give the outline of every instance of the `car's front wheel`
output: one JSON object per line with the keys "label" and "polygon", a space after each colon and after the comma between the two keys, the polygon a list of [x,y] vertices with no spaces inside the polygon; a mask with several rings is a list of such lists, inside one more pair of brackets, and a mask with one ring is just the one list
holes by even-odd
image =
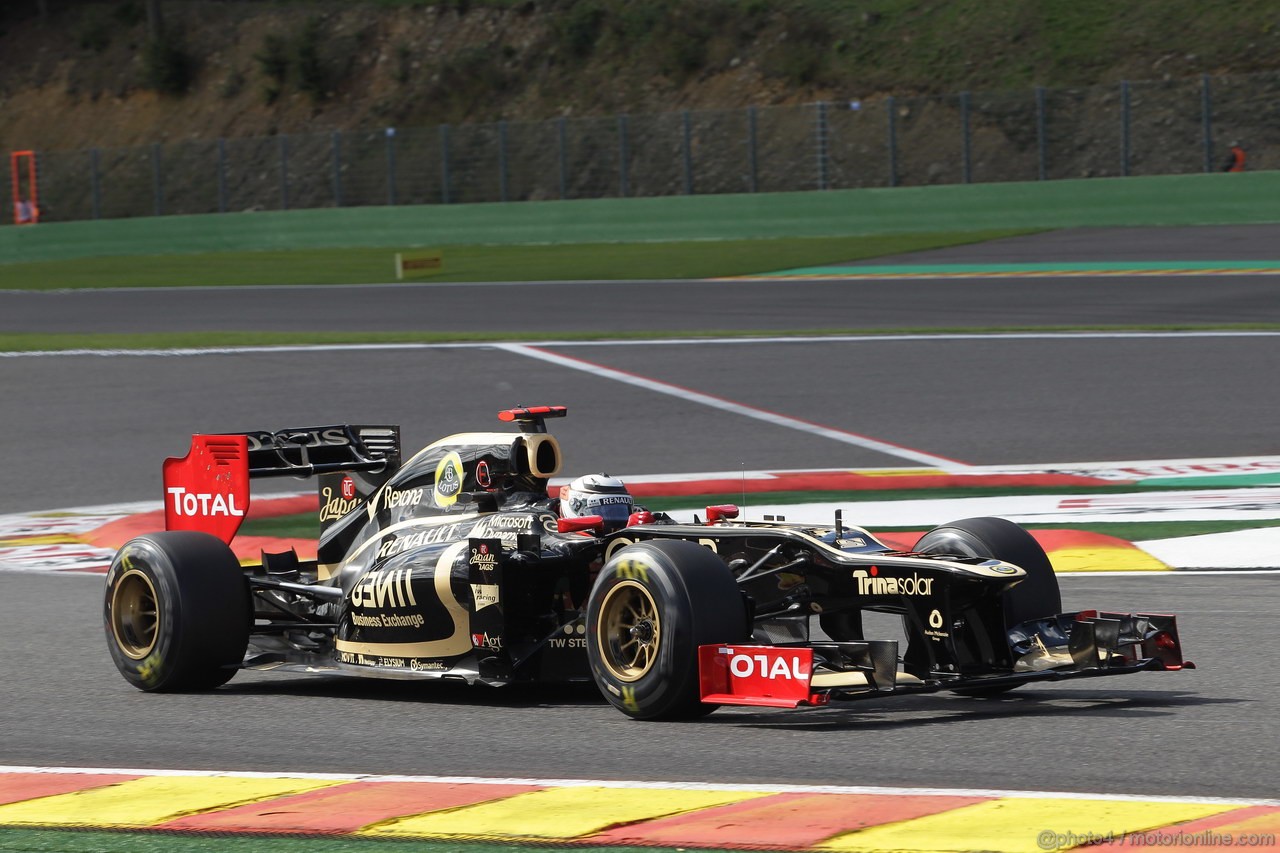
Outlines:
{"label": "car's front wheel", "polygon": [[697,652],[700,644],[745,642],[750,634],[745,603],[728,566],[714,553],[701,545],[681,540],[655,540],[626,547],[609,559],[598,576],[587,602],[587,652],[594,679],[608,702],[636,719],[685,719],[704,715],[717,707],[700,702]]}
{"label": "car's front wheel", "polygon": [[110,653],[119,671],[131,684],[145,691],[207,690],[222,685],[234,675],[246,652],[251,620],[251,606],[247,584],[239,562],[225,543],[207,534],[184,530],[143,535],[127,542],[116,554],[108,573],[104,604],[104,624]]}
{"label": "car's front wheel", "polygon": [[[1024,579],[1003,593],[1002,600],[1005,629],[1030,620],[1053,616],[1061,612],[1061,598],[1058,582],[1046,552],[1029,532],[1016,523],[998,517],[980,517],[960,520],[940,526],[926,533],[917,543],[914,550],[921,553],[995,559],[1018,566],[1027,573]],[[996,688],[978,688],[957,690],[962,694],[979,696],[1003,693],[1014,688],[1005,686]]]}
{"label": "car's front wheel", "polygon": [[1026,577],[1003,594],[1005,626],[1010,627],[1030,620],[1058,614],[1061,610],[1061,599],[1058,582],[1048,557],[1042,547],[1026,529],[1006,519],[994,517],[978,517],[951,522],[927,532],[917,543],[914,550],[921,553],[997,559],[1020,567],[1026,572]]}

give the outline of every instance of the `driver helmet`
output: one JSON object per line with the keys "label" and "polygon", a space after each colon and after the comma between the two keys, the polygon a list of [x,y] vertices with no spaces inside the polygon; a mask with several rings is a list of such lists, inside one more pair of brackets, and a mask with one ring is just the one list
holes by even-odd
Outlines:
{"label": "driver helmet", "polygon": [[633,510],[632,498],[622,480],[603,473],[581,476],[560,488],[560,513],[562,517],[573,518],[598,515],[604,519],[606,529],[619,529],[625,526]]}

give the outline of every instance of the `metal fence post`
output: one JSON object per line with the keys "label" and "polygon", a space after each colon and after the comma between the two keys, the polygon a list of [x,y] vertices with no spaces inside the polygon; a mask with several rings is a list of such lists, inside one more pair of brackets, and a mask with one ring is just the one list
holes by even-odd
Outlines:
{"label": "metal fence post", "polygon": [[971,95],[970,91],[963,91],[960,98],[962,133],[962,167],[963,183],[968,184],[972,183],[972,147],[971,124]]}
{"label": "metal fence post", "polygon": [[1127,177],[1130,173],[1131,145],[1131,88],[1128,80],[1122,80],[1121,85],[1121,176]]}
{"label": "metal fence post", "polygon": [[396,188],[397,178],[396,149],[396,130],[393,126],[385,129],[386,145],[387,171],[387,202],[389,206],[395,206],[397,202]]}
{"label": "metal fence post", "polygon": [[1202,113],[1202,138],[1204,155],[1203,166],[1205,174],[1214,171],[1213,161],[1214,157],[1212,115],[1212,101],[1210,75],[1203,73],[1202,78],[1201,107]]}
{"label": "metal fence post", "polygon": [[567,196],[567,173],[568,167],[566,145],[566,118],[562,116],[557,119],[557,135],[559,178],[559,196],[563,201]]}
{"label": "metal fence post", "polygon": [[684,180],[684,193],[690,196],[694,191],[694,185],[692,155],[692,135],[690,115],[689,111],[685,109],[682,113],[682,145]]}
{"label": "metal fence post", "polygon": [[898,183],[898,167],[896,125],[896,99],[891,95],[886,99],[887,119],[887,136],[889,179],[889,187],[896,187]]}
{"label": "metal fence post", "polygon": [[332,144],[333,187],[335,206],[343,207],[343,191],[341,173],[342,166],[341,157],[341,131],[334,131],[331,138]]}
{"label": "metal fence post", "polygon": [[218,199],[218,213],[227,213],[227,179],[226,170],[227,164],[226,143],[225,138],[219,138],[217,142],[217,149],[218,163],[217,167]]}
{"label": "metal fence post", "polygon": [[448,124],[440,125],[441,169],[441,188],[442,204],[451,204],[450,180],[450,128]]}
{"label": "metal fence post", "polygon": [[101,186],[100,163],[100,151],[95,147],[90,150],[90,167],[92,211],[93,219],[101,219]]}
{"label": "metal fence post", "polygon": [[826,102],[817,102],[816,142],[818,165],[818,190],[825,190],[829,188],[828,137],[828,106]]}
{"label": "metal fence post", "polygon": [[280,175],[281,209],[288,210],[290,206],[288,155],[288,138],[287,134],[280,134],[279,141]]}
{"label": "metal fence post", "polygon": [[625,198],[629,196],[629,173],[628,164],[629,158],[628,135],[628,117],[624,114],[618,115],[620,196]]}
{"label": "metal fence post", "polygon": [[1035,90],[1036,96],[1036,112],[1038,151],[1038,174],[1039,180],[1043,181],[1047,179],[1047,149],[1048,145],[1047,136],[1047,112],[1045,91],[1043,87],[1037,86]]}
{"label": "metal fence post", "polygon": [[757,109],[754,105],[748,108],[748,174],[749,192],[754,193],[758,192],[758,154]]}
{"label": "metal fence post", "polygon": [[154,197],[154,216],[164,216],[164,190],[162,168],[162,160],[161,147],[159,143],[153,143],[152,148],[153,181]]}
{"label": "metal fence post", "polygon": [[508,147],[507,122],[504,120],[499,122],[498,128],[499,144],[499,168],[500,200],[506,203],[509,199]]}

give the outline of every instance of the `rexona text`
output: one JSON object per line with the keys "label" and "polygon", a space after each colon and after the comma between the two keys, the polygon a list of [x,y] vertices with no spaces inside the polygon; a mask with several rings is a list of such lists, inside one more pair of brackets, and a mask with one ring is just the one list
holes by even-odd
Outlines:
{"label": "rexona text", "polygon": [[184,487],[167,487],[166,492],[173,497],[172,504],[175,513],[180,516],[244,516],[244,510],[236,506],[234,494],[230,495],[188,492]]}

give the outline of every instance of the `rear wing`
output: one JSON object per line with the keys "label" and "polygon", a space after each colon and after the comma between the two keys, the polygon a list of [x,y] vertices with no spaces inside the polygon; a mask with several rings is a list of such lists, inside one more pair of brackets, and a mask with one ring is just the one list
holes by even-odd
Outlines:
{"label": "rear wing", "polygon": [[363,492],[375,488],[398,468],[402,460],[398,425],[334,425],[281,430],[194,436],[187,456],[167,459],[163,467],[166,530],[202,530],[230,543],[244,518],[250,503],[249,481],[256,478],[288,476],[306,478],[332,474],[359,476]]}
{"label": "rear wing", "polygon": [[336,425],[266,432],[262,431],[246,433],[248,457],[248,474],[251,478],[280,476],[307,477],[342,471],[388,472],[399,467],[401,456],[399,425],[368,426]]}

